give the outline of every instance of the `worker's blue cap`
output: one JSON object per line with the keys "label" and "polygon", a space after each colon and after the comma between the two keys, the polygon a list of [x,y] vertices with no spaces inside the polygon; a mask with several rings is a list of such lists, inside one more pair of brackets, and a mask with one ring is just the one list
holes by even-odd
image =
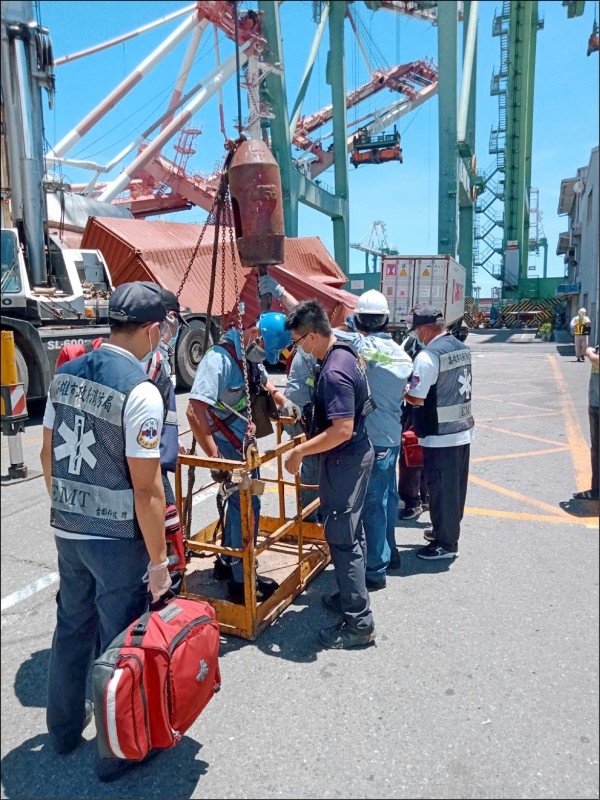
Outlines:
{"label": "worker's blue cap", "polygon": [[117,287],[109,299],[109,320],[117,322],[125,322],[141,324],[161,322],[166,318],[167,310],[160,286],[144,282],[132,282],[123,284]]}

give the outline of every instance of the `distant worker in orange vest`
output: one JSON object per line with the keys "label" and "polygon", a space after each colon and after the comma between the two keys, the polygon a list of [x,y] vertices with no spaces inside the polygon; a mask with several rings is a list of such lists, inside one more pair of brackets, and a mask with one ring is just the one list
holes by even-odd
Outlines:
{"label": "distant worker in orange vest", "polygon": [[574,335],[576,360],[584,363],[585,359],[586,350],[588,346],[588,336],[591,332],[591,321],[586,315],[586,309],[582,307],[578,310],[578,315],[571,320],[570,327],[571,334]]}

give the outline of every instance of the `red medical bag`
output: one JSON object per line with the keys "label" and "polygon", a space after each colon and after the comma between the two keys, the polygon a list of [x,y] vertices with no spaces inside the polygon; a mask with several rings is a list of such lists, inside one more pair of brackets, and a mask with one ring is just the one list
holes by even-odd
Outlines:
{"label": "red medical bag", "polygon": [[141,760],[152,750],[173,747],[196,719],[219,688],[221,680],[218,662],[219,628],[213,607],[204,602],[175,596],[158,610],[148,611],[117,637],[94,663],[92,673],[95,714],[99,752],[102,757]]}

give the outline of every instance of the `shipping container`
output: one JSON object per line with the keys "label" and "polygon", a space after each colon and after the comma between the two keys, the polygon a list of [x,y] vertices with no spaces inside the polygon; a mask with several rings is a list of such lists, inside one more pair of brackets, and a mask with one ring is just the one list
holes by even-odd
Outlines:
{"label": "shipping container", "polygon": [[390,328],[400,332],[407,330],[406,318],[413,307],[421,303],[427,303],[440,310],[449,329],[458,331],[461,327],[465,308],[466,270],[454,259],[448,255],[428,255],[414,256],[391,255],[383,257],[381,280],[381,291],[388,301],[390,312]]}

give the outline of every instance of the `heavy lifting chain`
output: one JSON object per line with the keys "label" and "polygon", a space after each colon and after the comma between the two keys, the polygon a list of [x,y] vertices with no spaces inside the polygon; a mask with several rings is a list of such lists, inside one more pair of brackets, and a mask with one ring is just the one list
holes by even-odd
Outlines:
{"label": "heavy lifting chain", "polygon": [[[221,179],[210,210],[207,216],[176,294],[179,299],[189,276],[210,221],[215,221],[214,245],[210,287],[204,337],[202,349],[202,355],[207,351],[210,334],[216,265],[217,246],[220,228],[220,221],[223,205],[223,198],[226,194],[228,189],[228,175],[227,171],[228,161],[226,161]],[[192,497],[195,480],[195,466],[188,466],[187,489],[183,518],[184,537],[189,538],[191,533],[192,511]],[[189,455],[195,455],[197,442],[193,435]]]}
{"label": "heavy lifting chain", "polygon": [[[237,309],[237,319],[240,338],[241,359],[243,368],[243,374],[247,403],[247,415],[248,423],[246,436],[243,443],[243,459],[246,455],[246,445],[255,442],[256,428],[253,420],[250,389],[249,374],[244,337],[244,332],[242,310],[238,281],[237,268],[237,253],[233,238],[233,215],[229,194],[225,199],[225,217],[229,233],[230,248],[232,261],[234,282],[234,287]],[[225,246],[223,242],[223,250]]]}
{"label": "heavy lifting chain", "polygon": [[[240,138],[235,142],[228,142],[229,150],[224,166],[218,189],[177,292],[178,299],[187,281],[209,223],[213,220],[215,225],[209,294],[205,332],[202,354],[206,353],[209,340],[216,279],[218,253],[220,248],[221,258],[221,319],[225,315],[226,242],[222,232],[222,221],[229,230],[229,241],[234,280],[235,299],[237,307],[237,319],[240,338],[244,383],[247,400],[247,432],[242,445],[242,459],[246,458],[247,446],[255,443],[256,428],[253,421],[250,393],[249,375],[243,331],[243,322],[237,271],[237,252],[233,237],[233,215],[229,193],[228,168],[238,144],[244,139]],[[191,533],[192,511],[192,497],[195,480],[195,466],[188,466],[187,492],[183,520],[185,538],[189,538]],[[196,440],[193,436],[189,453],[194,456],[196,449]]]}

